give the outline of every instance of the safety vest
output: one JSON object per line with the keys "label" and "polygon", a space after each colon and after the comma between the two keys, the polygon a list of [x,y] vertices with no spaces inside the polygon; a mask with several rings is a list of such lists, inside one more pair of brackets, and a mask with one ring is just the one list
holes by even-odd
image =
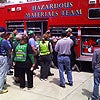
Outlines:
{"label": "safety vest", "polygon": [[18,44],[15,49],[15,54],[14,61],[25,62],[26,61],[27,53],[27,44],[22,44],[24,45]]}
{"label": "safety vest", "polygon": [[40,47],[40,55],[46,55],[50,54],[49,45],[49,41],[45,41],[45,43],[41,43],[43,42],[41,40],[39,45]]}
{"label": "safety vest", "polygon": [[0,37],[0,45],[1,43],[3,39],[3,38]]}

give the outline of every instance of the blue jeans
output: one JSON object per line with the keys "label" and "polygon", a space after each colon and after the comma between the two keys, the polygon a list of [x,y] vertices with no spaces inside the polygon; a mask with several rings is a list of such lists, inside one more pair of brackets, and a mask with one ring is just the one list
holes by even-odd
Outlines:
{"label": "blue jeans", "polygon": [[7,64],[8,62],[7,67],[7,73],[9,73],[12,65],[12,55],[9,54],[7,58]]}
{"label": "blue jeans", "polygon": [[5,79],[7,74],[7,57],[5,56],[0,56],[0,91],[2,91],[4,84]]}
{"label": "blue jeans", "polygon": [[99,90],[100,78],[100,68],[96,69],[94,71],[94,85],[92,98],[94,100],[99,100]]}
{"label": "blue jeans", "polygon": [[64,67],[65,65],[65,70],[66,68],[68,82],[72,84],[73,83],[72,76],[72,71],[70,67],[70,57],[68,56],[58,56],[58,66],[59,70],[60,82],[61,85],[65,85],[65,80],[64,75],[63,71],[64,73]]}

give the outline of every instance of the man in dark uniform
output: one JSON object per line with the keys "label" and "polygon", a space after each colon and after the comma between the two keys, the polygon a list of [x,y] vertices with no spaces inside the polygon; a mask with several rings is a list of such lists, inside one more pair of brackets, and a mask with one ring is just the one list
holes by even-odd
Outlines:
{"label": "man in dark uniform", "polygon": [[77,40],[76,36],[73,35],[72,30],[73,29],[69,28],[65,31],[67,32],[67,36],[70,37],[70,40],[71,38],[74,43],[72,47],[71,48],[71,58],[70,56],[71,60],[71,69],[73,70],[77,69],[75,70],[80,71],[77,65],[75,65],[76,63],[76,56],[75,47],[77,44]]}

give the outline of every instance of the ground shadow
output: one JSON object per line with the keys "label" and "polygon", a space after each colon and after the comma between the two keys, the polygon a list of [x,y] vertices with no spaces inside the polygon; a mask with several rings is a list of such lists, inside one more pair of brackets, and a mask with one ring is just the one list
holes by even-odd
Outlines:
{"label": "ground shadow", "polygon": [[88,97],[91,97],[92,96],[92,92],[91,92],[86,89],[82,89],[82,94]]}
{"label": "ground shadow", "polygon": [[55,83],[53,84],[59,85],[60,83],[60,82],[59,78],[53,78],[52,81],[48,81],[51,83]]}
{"label": "ground shadow", "polygon": [[34,76],[40,78],[40,74],[37,74]]}
{"label": "ground shadow", "polygon": [[7,82],[5,85],[6,87],[10,87],[10,86]]}
{"label": "ground shadow", "polygon": [[14,76],[13,78],[12,76],[13,82],[12,83],[17,86],[19,86],[20,83],[16,83],[15,80]]}

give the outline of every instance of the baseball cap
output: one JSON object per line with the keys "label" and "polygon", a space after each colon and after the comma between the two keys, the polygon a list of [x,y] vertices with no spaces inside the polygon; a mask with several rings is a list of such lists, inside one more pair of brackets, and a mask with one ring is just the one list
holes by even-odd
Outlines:
{"label": "baseball cap", "polygon": [[68,32],[72,32],[72,30],[73,29],[69,28],[65,31]]}
{"label": "baseball cap", "polygon": [[28,35],[34,34],[34,31],[32,30],[31,29],[28,33]]}

